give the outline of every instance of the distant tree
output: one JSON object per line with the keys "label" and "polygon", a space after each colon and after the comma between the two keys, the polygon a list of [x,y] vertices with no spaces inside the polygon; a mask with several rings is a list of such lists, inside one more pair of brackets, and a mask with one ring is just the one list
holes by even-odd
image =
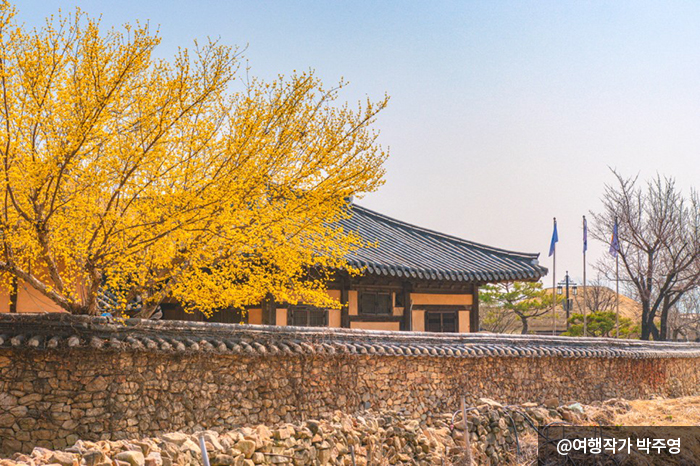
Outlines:
{"label": "distant tree", "polygon": [[694,340],[700,337],[700,288],[697,288],[685,294],[669,312],[668,325],[670,339],[675,340]]}
{"label": "distant tree", "polygon": [[615,310],[617,297],[615,292],[603,284],[602,276],[600,276],[593,280],[586,286],[585,293],[579,288],[576,298],[579,309],[584,306],[588,312]]}
{"label": "distant tree", "polygon": [[[594,238],[606,243],[610,242],[614,221],[618,218],[620,278],[634,294],[642,307],[641,339],[665,340],[668,336],[668,318],[670,311],[685,294],[700,285],[700,200],[697,191],[692,190],[687,198],[678,190],[673,179],[659,176],[640,187],[637,178],[626,178],[613,170],[617,183],[613,185],[607,185],[603,197],[603,210],[599,213],[592,213],[594,223],[591,233]],[[598,265],[608,279],[614,279],[614,262],[609,257]],[[660,326],[654,323],[657,318]]]}
{"label": "distant tree", "polygon": [[251,306],[270,296],[284,302],[340,306],[325,293],[326,271],[347,266],[346,253],[363,244],[357,236],[331,226],[348,215],[346,197],[372,191],[382,184],[383,163],[387,155],[378,144],[372,122],[388,101],[359,103],[355,108],[335,103],[344,84],[328,89],[309,72],[264,82],[251,78],[239,79],[239,54],[232,48],[212,42],[179,51],[172,61],[152,56],[160,40],[145,26],[125,26],[123,31],[100,29],[100,23],[81,13],[48,19],[44,28],[30,29],[15,21],[15,10],[5,2],[0,8],[0,184],[2,195],[0,222],[0,267],[9,288],[22,281],[70,313],[98,315],[100,289],[106,287],[122,313],[130,301],[139,300],[139,317],[150,317],[164,297],[174,297],[188,309],[209,313],[218,308]]}
{"label": "distant tree", "polygon": [[[587,336],[598,337],[610,337],[614,335],[616,324],[616,313],[612,311],[598,311],[587,314]],[[631,319],[620,316],[620,332],[619,336],[622,338],[634,338],[638,336],[639,332],[639,325],[635,325]],[[583,314],[575,313],[569,319],[569,330],[561,335],[578,337],[583,336]]]}
{"label": "distant tree", "polygon": [[511,310],[499,306],[483,305],[480,308],[480,324],[479,326],[480,330],[496,333],[512,333],[516,328],[520,326],[520,322],[518,316]]}
{"label": "distant tree", "polygon": [[529,320],[543,315],[552,309],[552,296],[544,289],[541,282],[519,282],[506,283],[495,285],[487,285],[480,288],[480,293],[479,297],[480,301],[490,308],[499,308],[506,312],[514,314],[521,321],[521,334],[527,334],[529,330]]}

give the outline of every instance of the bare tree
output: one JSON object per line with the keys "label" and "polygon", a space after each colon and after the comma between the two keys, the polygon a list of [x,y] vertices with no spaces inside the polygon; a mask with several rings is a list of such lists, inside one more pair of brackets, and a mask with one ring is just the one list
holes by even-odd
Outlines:
{"label": "bare tree", "polygon": [[588,313],[603,311],[610,311],[615,310],[616,300],[616,293],[608,287],[603,284],[602,276],[598,275],[599,276],[586,286],[585,293],[580,288],[575,298],[579,312],[582,312],[584,305]]}
{"label": "bare tree", "polygon": [[487,305],[481,307],[479,314],[480,314],[480,323],[479,328],[482,330],[495,333],[513,333],[514,330],[519,327],[520,321],[513,311],[499,306],[485,306]]}
{"label": "bare tree", "polygon": [[[637,177],[625,178],[613,169],[617,184],[607,185],[602,199],[604,207],[602,213],[592,213],[594,223],[591,233],[594,238],[609,243],[616,217],[618,222],[620,278],[632,291],[642,306],[641,339],[646,339],[665,340],[668,336],[668,315],[675,304],[689,291],[700,285],[700,201],[697,191],[691,190],[690,197],[685,197],[676,186],[674,179],[658,176],[641,187]],[[610,279],[614,279],[614,267],[608,259],[601,263],[600,270]],[[654,324],[657,317],[660,324],[659,328]]]}
{"label": "bare tree", "polygon": [[696,288],[690,292],[686,293],[670,311],[668,321],[669,337],[674,340],[697,340],[700,336],[700,288]]}

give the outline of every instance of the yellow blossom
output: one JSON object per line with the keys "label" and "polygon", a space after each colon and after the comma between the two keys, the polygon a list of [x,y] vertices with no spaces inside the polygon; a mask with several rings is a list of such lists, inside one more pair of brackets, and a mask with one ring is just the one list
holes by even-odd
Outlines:
{"label": "yellow blossom", "polygon": [[122,308],[137,295],[143,299],[142,316],[148,316],[165,297],[173,296],[190,309],[208,313],[224,307],[252,305],[271,295],[279,301],[338,306],[324,291],[329,271],[345,266],[344,256],[362,243],[355,235],[330,227],[345,214],[345,198],[375,190],[382,182],[385,152],[377,143],[371,124],[388,99],[351,106],[336,104],[343,83],[329,90],[310,72],[281,77],[272,82],[238,78],[240,55],[237,50],[214,42],[181,50],[170,63],[151,56],[160,39],[145,26],[126,26],[123,31],[102,31],[99,23],[78,10],[72,15],[49,19],[41,30],[27,30],[14,22],[15,10],[5,4],[0,12],[0,188],[3,192],[0,225],[3,249],[0,270],[25,282],[71,313],[98,313],[96,295],[103,285],[116,292]]}

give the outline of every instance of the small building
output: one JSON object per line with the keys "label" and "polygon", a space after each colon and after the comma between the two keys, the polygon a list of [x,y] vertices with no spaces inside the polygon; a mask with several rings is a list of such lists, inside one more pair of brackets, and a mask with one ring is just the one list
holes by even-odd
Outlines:
{"label": "small building", "polygon": [[176,303],[162,304],[164,319],[201,320],[238,323],[353,328],[379,330],[406,330],[440,332],[478,332],[479,313],[478,288],[484,284],[519,280],[536,281],[547,273],[547,269],[538,264],[538,254],[518,253],[476,243],[406,223],[353,204],[351,216],[340,222],[344,230],[352,231],[377,246],[358,250],[348,258],[350,265],[365,269],[363,275],[351,277],[346,271],[338,271],[328,286],[328,293],[342,303],[342,309],[325,309],[302,305],[290,305],[270,301],[244,312],[222,311],[206,320],[203,315],[186,314]]}

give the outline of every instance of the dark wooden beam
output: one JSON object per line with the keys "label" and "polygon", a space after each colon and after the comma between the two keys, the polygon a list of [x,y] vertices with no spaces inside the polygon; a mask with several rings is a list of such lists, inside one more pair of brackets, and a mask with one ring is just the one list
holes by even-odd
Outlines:
{"label": "dark wooden beam", "polygon": [[468,310],[469,311],[473,310],[471,305],[417,305],[415,309],[422,310],[432,312],[455,312]]}
{"label": "dark wooden beam", "polygon": [[[404,282],[410,282],[413,293],[433,293],[458,294],[467,294],[471,293],[472,287],[475,282],[458,281],[448,280],[431,280],[416,278],[403,278],[365,273],[365,274],[352,277],[352,289],[355,290],[359,288],[371,289],[375,288],[377,289],[397,291],[403,289]],[[343,280],[349,279],[350,275],[344,271],[337,271],[328,283],[328,288],[339,288],[342,284]]]}
{"label": "dark wooden beam", "polygon": [[471,307],[470,316],[470,332],[475,333],[479,331],[479,302],[478,285],[474,283],[472,290],[472,297],[473,303]]}
{"label": "dark wooden beam", "polygon": [[404,306],[403,317],[402,323],[401,330],[410,331],[412,330],[412,318],[411,293],[411,283],[407,281],[408,282],[404,282],[403,287],[400,293],[403,293],[403,302]]}
{"label": "dark wooden beam", "polygon": [[349,296],[350,282],[349,278],[345,278],[340,281],[340,291],[341,313],[341,328],[350,328],[349,311]]}
{"label": "dark wooden beam", "polygon": [[397,322],[401,323],[403,320],[403,316],[385,315],[350,315],[349,318],[350,322]]}
{"label": "dark wooden beam", "polygon": [[274,298],[269,294],[262,303],[262,323],[265,325],[276,325],[276,304]]}
{"label": "dark wooden beam", "polygon": [[428,293],[451,294],[470,294],[472,291],[473,283],[461,283],[458,285],[438,287],[436,286],[429,287],[423,282],[414,283],[412,285],[412,293]]}

